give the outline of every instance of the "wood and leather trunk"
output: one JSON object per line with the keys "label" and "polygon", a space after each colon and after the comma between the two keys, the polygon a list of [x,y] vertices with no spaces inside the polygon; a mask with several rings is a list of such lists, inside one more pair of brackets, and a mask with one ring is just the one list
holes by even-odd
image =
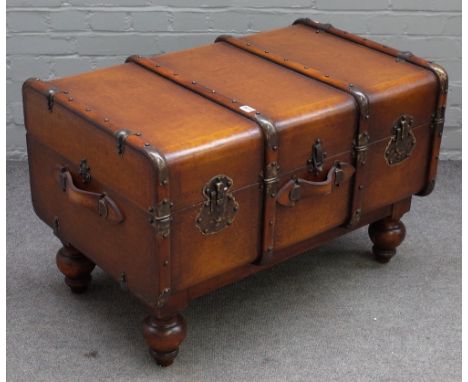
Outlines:
{"label": "wood and leather trunk", "polygon": [[190,299],[280,261],[310,246],[387,216],[399,216],[408,210],[412,194],[428,194],[434,185],[447,93],[447,75],[442,68],[414,56],[303,18],[290,27],[240,38],[221,36],[216,43],[189,50],[150,57],[130,56],[126,64],[49,82],[33,79],[26,81],[23,90],[33,204],[37,213],[66,245],[70,243],[152,307],[183,306]]}

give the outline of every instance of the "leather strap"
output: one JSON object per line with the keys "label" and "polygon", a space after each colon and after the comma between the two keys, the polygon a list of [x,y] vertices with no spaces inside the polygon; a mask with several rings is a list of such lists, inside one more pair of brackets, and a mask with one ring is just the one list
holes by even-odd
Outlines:
{"label": "leather strap", "polygon": [[313,196],[322,196],[331,194],[335,190],[350,180],[355,171],[354,167],[348,163],[338,162],[328,170],[326,180],[317,182],[300,178],[291,180],[282,187],[278,193],[277,202],[279,204],[286,207],[294,207],[301,199]]}
{"label": "leather strap", "polygon": [[66,194],[70,203],[85,208],[94,212],[102,218],[112,224],[118,224],[124,221],[124,218],[122,213],[114,201],[110,197],[103,193],[90,192],[78,188],[74,183],[70,171],[66,168],[62,168],[58,174],[59,184],[62,189]]}

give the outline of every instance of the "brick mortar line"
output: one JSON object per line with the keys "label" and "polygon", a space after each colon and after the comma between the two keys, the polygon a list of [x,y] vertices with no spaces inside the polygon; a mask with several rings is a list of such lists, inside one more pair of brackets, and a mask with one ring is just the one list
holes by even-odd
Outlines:
{"label": "brick mortar line", "polygon": [[[153,34],[164,35],[185,35],[189,34],[208,35],[215,33],[223,32],[226,33],[226,29],[196,30],[184,30],[162,31],[158,30],[152,31],[125,30],[119,31],[96,30],[91,29],[87,30],[65,31],[54,30],[46,31],[39,31],[35,32],[31,31],[15,31],[7,32],[6,37],[13,37],[17,36],[30,37],[37,37],[41,36],[52,37],[67,37],[92,36],[114,36],[119,34],[122,35],[149,35]],[[424,34],[385,34],[363,33],[359,33],[360,36],[372,36],[376,38],[388,38],[389,36],[398,37],[408,37],[412,40],[425,39],[428,37],[435,37],[460,41],[462,41],[462,36],[458,35]],[[248,29],[243,32],[233,32],[229,34],[255,33],[259,30]]]}
{"label": "brick mortar line", "polygon": [[125,7],[112,6],[106,7],[82,7],[78,6],[60,7],[17,7],[11,8],[7,6],[6,12],[46,12],[57,13],[71,11],[104,12],[108,13],[119,12],[130,12],[137,11],[144,12],[148,11],[165,12],[175,12],[218,13],[228,11],[245,11],[261,13],[291,13],[291,11],[307,11],[312,15],[322,15],[331,13],[346,14],[374,14],[389,15],[396,14],[401,15],[408,14],[406,15],[431,16],[435,15],[450,16],[461,16],[462,11],[452,10],[405,10],[407,9],[397,10],[388,8],[384,9],[320,9],[309,6],[287,7],[239,7],[223,6],[219,7],[213,6],[204,8],[204,7],[187,8],[181,7],[143,6]]}

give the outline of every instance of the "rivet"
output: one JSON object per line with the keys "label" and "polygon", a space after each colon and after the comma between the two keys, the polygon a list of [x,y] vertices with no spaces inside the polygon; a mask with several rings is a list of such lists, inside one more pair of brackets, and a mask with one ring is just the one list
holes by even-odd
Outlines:
{"label": "rivet", "polygon": [[154,208],[150,206],[149,208],[148,206],[148,211],[149,213],[153,213],[154,212]]}
{"label": "rivet", "polygon": [[364,189],[364,185],[359,185],[359,189],[361,190]]}
{"label": "rivet", "polygon": [[304,70],[305,68],[306,70],[310,68],[308,66],[304,66]]}
{"label": "rivet", "polygon": [[150,147],[150,143],[146,142],[145,141],[144,146],[148,147],[149,145]]}
{"label": "rivet", "polygon": [[202,218],[200,217],[197,218],[197,223],[201,223],[202,222]]}
{"label": "rivet", "polygon": [[143,134],[140,132],[136,132],[135,134],[136,136],[140,136]]}
{"label": "rivet", "polygon": [[206,235],[209,231],[206,227],[203,231]]}
{"label": "rivet", "polygon": [[275,145],[271,148],[275,151],[279,150],[278,149],[278,146],[276,145]]}
{"label": "rivet", "polygon": [[166,198],[164,199],[163,199],[162,203],[164,204],[168,204],[169,200]]}
{"label": "rivet", "polygon": [[349,87],[354,87],[354,85],[355,84],[351,83],[350,82]]}
{"label": "rivet", "polygon": [[69,95],[69,91],[67,90],[63,91],[63,93],[67,95],[68,93]]}
{"label": "rivet", "polygon": [[270,220],[272,221],[269,221],[270,226],[274,225],[274,221]]}
{"label": "rivet", "polygon": [[232,99],[231,102],[233,103],[237,103],[237,100],[236,99]]}
{"label": "rivet", "polygon": [[85,111],[90,112],[91,110],[91,108],[87,107],[86,106]]}
{"label": "rivet", "polygon": [[154,66],[159,68],[160,66],[160,64],[154,64],[156,65]]}
{"label": "rivet", "polygon": [[320,33],[320,30],[318,29],[316,29],[316,33]]}
{"label": "rivet", "polygon": [[327,74],[325,74],[324,77],[328,78],[331,77]]}
{"label": "rivet", "polygon": [[198,83],[194,80],[192,80],[192,84],[196,84]]}
{"label": "rivet", "polygon": [[104,118],[104,122],[109,122],[109,118]]}
{"label": "rivet", "polygon": [[166,259],[163,263],[164,266],[167,266],[169,263],[168,259],[167,261]]}
{"label": "rivet", "polygon": [[228,226],[232,224],[232,220],[227,220],[226,224],[228,225]]}
{"label": "rivet", "polygon": [[210,91],[213,93],[213,94],[217,92],[213,89],[213,90]]}
{"label": "rivet", "polygon": [[234,211],[238,211],[239,208],[236,204],[233,208]]}
{"label": "rivet", "polygon": [[162,182],[163,185],[167,185],[168,184],[168,180],[166,179],[165,178]]}
{"label": "rivet", "polygon": [[267,54],[270,52],[267,50],[263,51]]}
{"label": "rivet", "polygon": [[169,234],[170,233],[165,232],[162,237],[165,239],[168,238]]}
{"label": "rivet", "polygon": [[274,192],[272,192],[271,195],[271,197],[276,197],[276,193]]}
{"label": "rivet", "polygon": [[248,46],[251,46],[251,43],[249,42],[248,41],[246,45]]}
{"label": "rivet", "polygon": [[73,97],[70,96],[68,99],[68,101],[71,101],[69,102],[73,101]]}

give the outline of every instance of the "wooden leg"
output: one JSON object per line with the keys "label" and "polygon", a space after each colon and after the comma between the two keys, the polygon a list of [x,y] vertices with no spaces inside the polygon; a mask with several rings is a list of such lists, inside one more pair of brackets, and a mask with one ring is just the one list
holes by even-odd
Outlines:
{"label": "wooden leg", "polygon": [[158,318],[153,315],[148,316],[143,323],[143,334],[147,344],[148,344],[150,353],[158,365],[165,367],[172,364],[178,353],[179,346],[185,338],[187,333],[187,327],[184,319],[180,314],[176,314],[167,318]]}
{"label": "wooden leg", "polygon": [[387,263],[396,253],[396,249],[404,240],[406,233],[406,229],[404,224],[399,219],[395,219],[390,216],[369,225],[369,230],[368,230],[370,238],[374,244],[373,251],[376,260],[382,263]]}
{"label": "wooden leg", "polygon": [[56,258],[56,262],[59,269],[65,276],[65,282],[70,288],[73,293],[83,293],[86,291],[91,280],[91,273],[95,266],[95,264],[76,249],[69,245],[64,245],[57,253]]}

